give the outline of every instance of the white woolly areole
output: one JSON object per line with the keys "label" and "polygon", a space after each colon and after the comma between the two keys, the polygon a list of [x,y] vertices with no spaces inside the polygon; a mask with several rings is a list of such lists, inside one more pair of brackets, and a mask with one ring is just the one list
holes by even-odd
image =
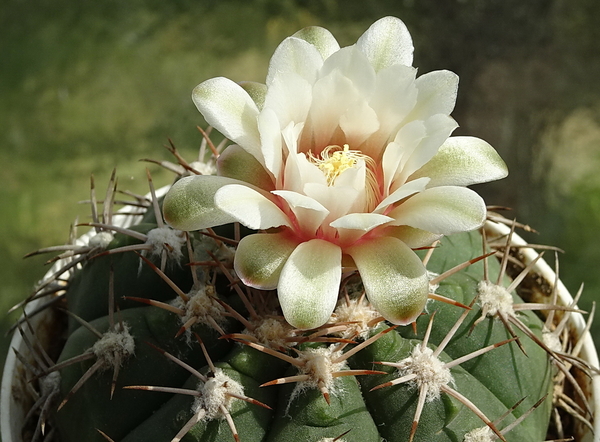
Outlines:
{"label": "white woolly areole", "polygon": [[373,326],[369,326],[369,322],[380,316],[380,315],[365,298],[356,298],[348,300],[341,299],[332,316],[330,321],[334,323],[347,323],[346,328],[340,332],[334,333],[343,338],[351,339],[357,336],[363,339],[367,339]]}
{"label": "white woolly areole", "polygon": [[544,327],[542,331],[542,340],[544,344],[554,352],[558,352],[562,351],[562,344],[558,335],[552,332],[545,327]]}
{"label": "white woolly areole", "polygon": [[502,314],[506,317],[514,316],[513,303],[513,296],[503,287],[486,280],[483,280],[478,284],[479,302],[484,312],[489,316],[494,316],[498,313]]}
{"label": "white woolly areole", "polygon": [[193,288],[188,294],[189,298],[187,302],[178,296],[170,302],[171,305],[185,311],[184,315],[179,318],[182,325],[186,324],[190,320],[195,317],[198,322],[205,324],[209,323],[208,317],[212,317],[217,323],[222,323],[225,319],[224,315],[225,311],[224,307],[214,300],[211,296],[217,296],[213,285],[206,285],[199,288]]}
{"label": "white woolly areole", "polygon": [[51,394],[60,390],[61,376],[59,371],[53,371],[48,374],[40,379],[40,393],[42,397],[46,397]]}
{"label": "white woolly areole", "polygon": [[146,244],[152,246],[151,254],[156,255],[160,255],[165,250],[167,250],[168,254],[174,259],[178,261],[183,257],[182,248],[186,241],[185,236],[182,231],[172,229],[172,228],[166,226],[164,227],[159,227],[151,230],[146,234],[147,236]]}
{"label": "white woolly areole", "polygon": [[88,245],[94,248],[98,247],[105,250],[114,238],[114,236],[111,232],[105,231],[101,231],[92,236],[89,240]]}
{"label": "white woolly areole", "polygon": [[194,161],[189,164],[193,169],[199,172],[203,175],[216,175],[217,173],[217,169],[215,164],[211,162]]}
{"label": "white woolly areole", "polygon": [[201,395],[195,398],[192,407],[192,412],[196,413],[202,410],[206,411],[202,420],[211,420],[224,417],[221,406],[229,411],[232,403],[236,398],[232,397],[231,394],[243,396],[244,392],[242,385],[225,374],[220,368],[216,368],[206,382],[200,382],[197,389]]}
{"label": "white woolly areole", "polygon": [[286,321],[275,318],[267,318],[252,322],[255,327],[253,330],[244,329],[243,333],[253,336],[261,343],[273,348],[287,348],[294,344],[285,339],[293,336],[293,329]]}
{"label": "white woolly areole", "polygon": [[332,395],[337,395],[341,394],[340,389],[335,386],[333,373],[343,370],[346,366],[345,361],[339,362],[332,362],[341,356],[342,352],[338,351],[334,352],[328,347],[324,348],[310,348],[299,353],[297,360],[302,364],[299,368],[299,373],[310,376],[306,381],[297,382],[290,396],[285,412],[286,416],[289,412],[289,409],[293,401],[299,394],[308,389],[316,389],[322,386]]}
{"label": "white woolly areole", "polygon": [[124,360],[135,353],[135,343],[133,338],[129,331],[129,326],[123,322],[121,331],[111,330],[107,331],[103,335],[92,347],[92,351],[98,359],[104,361],[102,368],[107,369],[111,367],[121,366]]}
{"label": "white woolly areole", "polygon": [[[431,271],[427,270],[427,276],[429,280],[430,281],[434,279],[439,276],[439,274]],[[435,293],[438,288],[439,288],[439,284],[431,284],[432,283],[429,284],[431,293]]]}
{"label": "white woolly areole", "polygon": [[433,355],[433,350],[428,347],[423,348],[419,345],[412,349],[411,355],[398,363],[398,370],[401,377],[410,374],[415,374],[416,378],[412,381],[420,388],[424,386],[427,401],[431,401],[440,397],[441,387],[454,381],[450,371],[440,359]]}
{"label": "white woolly areole", "polygon": [[497,437],[489,427],[485,426],[485,427],[476,428],[465,434],[463,442],[493,442]]}

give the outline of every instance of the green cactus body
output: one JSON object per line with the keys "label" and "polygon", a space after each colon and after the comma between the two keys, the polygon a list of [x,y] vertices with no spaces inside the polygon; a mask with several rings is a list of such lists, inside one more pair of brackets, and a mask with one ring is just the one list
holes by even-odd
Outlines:
{"label": "green cactus body", "polygon": [[[403,442],[409,440],[420,389],[412,382],[370,390],[400,377],[398,368],[376,364],[382,362],[396,363],[411,355],[416,347],[421,347],[431,314],[435,313],[427,347],[435,350],[465,309],[439,301],[429,301],[426,312],[416,323],[416,334],[410,325],[389,331],[340,363],[330,372],[350,370],[379,370],[388,374],[335,375],[324,384],[329,403],[315,379],[287,382],[307,372],[293,362],[310,353],[321,354],[334,361],[357,344],[341,344],[338,330],[327,335],[331,342],[307,342],[287,351],[266,338],[254,337],[254,348],[234,341],[245,341],[244,326],[230,317],[218,323],[231,339],[219,339],[220,335],[210,324],[199,322],[180,335],[182,320],[175,312],[121,297],[130,295],[163,302],[175,297],[175,292],[133,251],[93,258],[74,274],[67,296],[68,304],[100,334],[126,323],[135,343],[135,351],[120,361],[112,398],[113,365],[101,367],[71,395],[70,390],[98,360],[96,356],[61,369],[61,395],[69,399],[55,416],[62,442],[113,440],[127,442],[172,440],[203,406],[193,405],[203,395],[149,391],[123,387],[158,386],[200,391],[204,382],[167,356],[164,351],[197,370],[209,380],[214,375],[193,333],[199,335],[216,370],[242,386],[244,395],[272,409],[238,399],[231,400],[226,407],[241,441],[328,441],[344,435],[338,440],[363,442],[380,441]],[[491,421],[498,419],[523,398],[525,400],[497,426],[502,429],[551,391],[552,368],[545,351],[517,330],[525,354],[513,341],[451,368],[448,386],[473,402]],[[481,418],[457,399],[443,391],[426,399],[415,434],[414,441],[462,441],[469,430],[485,426]],[[440,355],[441,363],[449,363],[480,348],[512,338],[502,321],[489,316],[476,323],[482,312],[476,303]],[[482,254],[481,237],[477,232],[446,237],[431,255],[427,268],[436,275]],[[469,306],[485,273],[480,261],[442,280],[437,293]],[[182,441],[234,441],[231,427],[223,413],[199,416],[198,422],[182,435]],[[552,402],[547,399],[527,418],[505,435],[507,441],[544,440]],[[222,281],[214,267],[198,267],[197,274],[215,283],[217,297],[256,324],[273,318],[257,305],[258,319],[247,313],[240,299]],[[100,337],[74,318],[59,363],[89,352]],[[165,272],[174,283],[188,293],[193,285],[187,253],[182,254],[179,262],[168,262]],[[213,240],[194,240],[194,261],[204,260],[217,246]],[[534,313],[519,313],[519,318],[538,336],[543,325]],[[112,282],[119,310],[107,316],[109,286]],[[387,329],[382,322],[365,332],[354,343]],[[491,257],[488,264],[489,279],[497,279],[499,264]],[[108,249],[121,246],[129,240],[118,234]],[[284,384],[262,385],[277,379],[287,379]],[[263,292],[263,299],[273,300],[274,293]],[[355,283],[349,293],[360,290],[360,283]],[[147,232],[152,226],[145,225],[136,230]],[[312,332],[298,332],[294,336],[308,336]],[[292,362],[281,359],[277,354],[285,354]],[[327,354],[341,348],[333,357]]]}

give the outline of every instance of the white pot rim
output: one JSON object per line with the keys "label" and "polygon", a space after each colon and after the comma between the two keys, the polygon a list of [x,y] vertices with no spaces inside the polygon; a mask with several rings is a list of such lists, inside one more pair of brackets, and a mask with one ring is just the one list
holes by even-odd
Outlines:
{"label": "white pot rim", "polygon": [[[22,387],[23,383],[22,369],[12,349],[16,349],[22,354],[27,354],[27,347],[20,333],[16,332],[13,336],[5,364],[0,391],[0,439],[4,442],[21,442],[21,433],[26,413],[21,404],[12,393]],[[569,321],[574,331],[579,334],[578,338],[583,340],[582,348],[579,356],[595,367],[599,366],[598,355],[590,333],[585,331],[586,322],[580,313],[571,313]],[[600,408],[600,375],[592,374],[590,383],[592,391],[590,406],[594,415]],[[553,287],[556,279],[555,271],[542,259],[538,259],[533,270],[544,278]],[[505,224],[488,221],[485,225],[485,229],[500,236],[510,235],[510,228]],[[569,305],[573,302],[573,298],[562,282],[558,280],[557,289],[559,302],[564,305]],[[580,442],[587,442],[600,441],[600,419],[595,419],[593,426],[597,439],[589,431]],[[520,249],[526,265],[535,260],[539,254],[532,248],[524,247]],[[136,219],[136,215],[121,215],[114,221],[118,226],[126,227],[132,224]],[[44,314],[39,314],[30,319],[33,328],[38,327],[44,319]],[[526,246],[527,242],[513,232],[512,243],[519,246]],[[141,211],[140,207],[125,206],[120,212],[136,213]],[[95,231],[91,231],[77,239],[82,245],[86,243]],[[26,311],[33,311],[43,300],[39,299],[30,303],[26,307]],[[63,264],[59,262],[45,275],[46,279]],[[162,187],[156,194],[164,194],[167,189]]]}
{"label": "white pot rim", "polygon": [[[596,348],[590,332],[586,330],[586,321],[581,313],[572,312],[568,321],[573,332],[577,334],[577,338],[583,341],[579,357],[586,361],[593,367],[599,367],[599,360]],[[559,304],[567,306],[573,304],[573,297],[560,279],[556,280],[556,273],[544,259],[538,259],[532,270],[538,274],[552,287],[556,286]],[[600,408],[600,375],[592,372],[590,382],[592,394],[589,405],[594,416]],[[507,225],[499,222],[487,221],[484,227],[486,231],[494,232],[500,236],[506,236],[511,234],[511,228]],[[593,425],[596,438],[588,429],[584,430],[584,435],[580,442],[600,442],[600,419],[594,419]],[[532,247],[521,247],[520,250],[525,266],[537,259],[539,255]],[[527,242],[517,234],[512,232],[511,244],[518,246],[528,246]]]}
{"label": "white pot rim", "polygon": [[[15,331],[11,339],[8,353],[6,358],[0,386],[0,442],[21,442],[21,433],[25,419],[27,413],[17,396],[12,394],[13,391],[20,391],[25,385],[25,378],[24,369],[16,356],[14,348],[22,355],[29,356],[29,350],[20,332]],[[125,228],[130,226],[136,222],[144,212],[144,208],[137,206],[126,205],[113,215],[112,221],[114,225]],[[43,323],[48,321],[50,317],[47,311],[34,315],[30,315],[47,300],[40,298],[26,304],[24,309],[29,318],[29,322],[34,330],[39,329]],[[46,281],[65,264],[67,260],[58,260],[44,276],[41,281]],[[93,228],[76,240],[76,245],[86,246],[95,233]],[[156,191],[157,198],[163,196],[171,186],[165,186]],[[145,197],[150,198],[149,194]]]}

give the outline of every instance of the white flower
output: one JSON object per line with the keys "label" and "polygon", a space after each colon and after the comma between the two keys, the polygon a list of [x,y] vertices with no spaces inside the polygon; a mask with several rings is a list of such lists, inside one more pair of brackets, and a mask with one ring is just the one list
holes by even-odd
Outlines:
{"label": "white flower", "polygon": [[369,300],[386,319],[397,324],[411,323],[421,313],[428,295],[428,278],[424,266],[411,248],[426,246],[443,235],[479,228],[487,213],[482,198],[465,186],[506,177],[507,168],[490,144],[473,137],[449,137],[458,124],[449,116],[455,105],[458,77],[450,71],[436,71],[417,77],[412,64],[413,45],[404,22],[391,16],[376,21],[353,46],[341,48],[330,32],[320,27],[305,28],[282,42],[271,59],[266,84],[248,83],[239,84],[222,77],[207,80],[193,90],[193,100],[207,122],[234,142],[218,159],[218,176],[185,177],[175,184],[164,200],[164,216],[171,225],[182,230],[196,230],[236,221],[261,232],[243,238],[236,253],[234,267],[245,284],[262,289],[276,289],[287,322],[299,328],[316,328],[328,320],[337,302],[342,268],[358,268]]}

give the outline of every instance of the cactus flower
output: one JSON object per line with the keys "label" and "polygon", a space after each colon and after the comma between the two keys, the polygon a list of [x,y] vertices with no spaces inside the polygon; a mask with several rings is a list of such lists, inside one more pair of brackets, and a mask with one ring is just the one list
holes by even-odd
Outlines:
{"label": "cactus flower", "polygon": [[358,269],[369,301],[390,322],[401,325],[414,321],[424,308],[430,289],[426,269],[412,249],[428,245],[442,236],[481,227],[487,212],[482,197],[465,186],[506,177],[507,168],[491,145],[475,137],[450,137],[457,124],[450,116],[456,102],[458,75],[442,69],[419,76],[412,64],[413,43],[404,22],[391,16],[376,21],[352,46],[341,48],[330,32],[320,27],[305,28],[280,43],[271,60],[265,84],[236,82],[220,77],[204,81],[193,90],[193,101],[208,123],[235,143],[224,150],[217,160],[218,175],[200,175],[181,179],[171,188],[164,201],[164,216],[169,225],[182,230],[197,230],[236,221],[259,232],[244,237],[238,245],[233,268],[245,284],[262,290],[276,289],[285,318],[295,327],[305,329],[317,327],[328,321],[337,302],[343,270]]}

